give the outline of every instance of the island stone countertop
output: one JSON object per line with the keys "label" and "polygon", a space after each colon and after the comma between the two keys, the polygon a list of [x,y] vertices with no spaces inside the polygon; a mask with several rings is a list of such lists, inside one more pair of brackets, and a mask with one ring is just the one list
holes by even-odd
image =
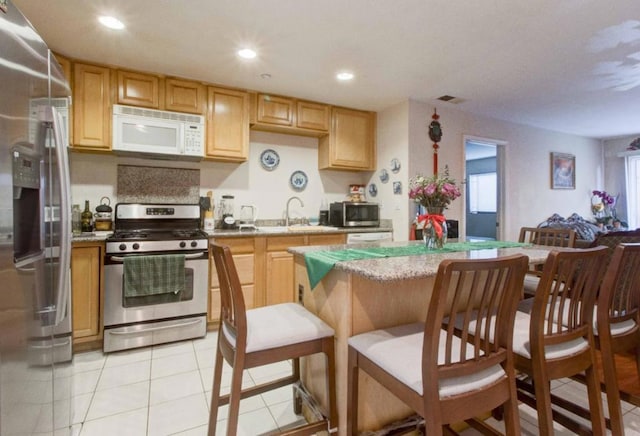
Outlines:
{"label": "island stone countertop", "polygon": [[[425,250],[425,254],[355,260],[339,261],[334,265],[334,269],[361,276],[370,280],[381,282],[432,277],[436,275],[439,264],[446,259],[472,259],[493,258],[519,254],[527,254],[530,263],[544,263],[550,250],[550,247],[534,246],[525,246],[523,247],[480,249],[474,250],[439,252],[429,252]],[[338,251],[342,250],[378,247],[402,247],[424,245],[423,241],[405,241],[403,242],[387,242],[345,245],[321,246],[301,246],[289,248],[289,252],[299,256],[315,251]]]}

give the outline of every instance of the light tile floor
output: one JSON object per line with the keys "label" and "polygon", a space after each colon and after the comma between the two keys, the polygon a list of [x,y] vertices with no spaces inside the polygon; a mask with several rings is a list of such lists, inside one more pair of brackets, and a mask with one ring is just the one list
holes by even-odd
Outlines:
{"label": "light tile floor", "polygon": [[[75,354],[73,365],[73,436],[158,436],[171,435],[194,436],[206,435],[211,394],[217,334],[211,331],[206,338],[108,354],[97,351]],[[257,435],[285,428],[301,420],[293,413],[292,388],[289,386],[241,401],[238,435]],[[248,370],[243,379],[243,386],[250,386],[291,371],[287,362]],[[552,387],[554,391],[582,405],[586,402],[586,388],[577,382],[564,381],[554,382]],[[640,409],[624,402],[623,410],[627,435],[640,435]],[[520,413],[523,435],[538,435],[535,410],[522,404]],[[220,407],[217,434],[225,434],[227,406]],[[225,366],[221,388],[223,392],[230,386],[231,367]],[[557,435],[568,435],[572,433],[558,425],[556,431]],[[469,436],[476,434],[472,429],[463,433]],[[500,423],[493,423],[500,428]]]}

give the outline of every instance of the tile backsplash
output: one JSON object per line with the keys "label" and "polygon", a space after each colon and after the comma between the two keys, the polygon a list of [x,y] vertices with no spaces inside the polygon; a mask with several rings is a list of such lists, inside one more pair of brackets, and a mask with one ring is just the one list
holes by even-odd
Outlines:
{"label": "tile backsplash", "polygon": [[119,202],[161,203],[176,204],[185,204],[190,203],[194,204],[199,203],[200,169],[153,167],[129,165],[117,165],[117,197]]}

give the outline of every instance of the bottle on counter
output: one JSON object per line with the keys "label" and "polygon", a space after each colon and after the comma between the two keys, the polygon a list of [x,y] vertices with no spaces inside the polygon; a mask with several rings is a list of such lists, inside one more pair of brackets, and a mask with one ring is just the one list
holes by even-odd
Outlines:
{"label": "bottle on counter", "polygon": [[91,212],[88,199],[85,202],[85,208],[81,215],[81,232],[93,232],[93,225],[92,221],[93,217],[93,213]]}
{"label": "bottle on counter", "polygon": [[81,215],[82,211],[81,213],[80,205],[75,203],[72,207],[72,232],[74,235],[78,235],[82,232]]}
{"label": "bottle on counter", "polygon": [[209,208],[204,210],[204,230],[212,231],[214,228],[214,210],[213,195],[212,191],[208,191],[207,193]]}

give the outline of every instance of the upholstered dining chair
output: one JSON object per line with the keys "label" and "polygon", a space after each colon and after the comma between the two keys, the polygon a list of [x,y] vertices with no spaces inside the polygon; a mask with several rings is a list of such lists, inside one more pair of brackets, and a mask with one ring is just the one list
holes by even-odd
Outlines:
{"label": "upholstered dining chair", "polygon": [[591,411],[591,430],[595,436],[606,433],[596,366],[595,345],[592,324],[596,295],[606,268],[607,250],[603,247],[585,249],[558,249],[550,252],[544,265],[530,313],[517,312],[513,332],[513,347],[516,370],[530,376],[529,380],[517,380],[519,399],[537,410],[539,431],[543,435],[554,435],[553,420],[575,432],[589,431],[565,416],[552,411],[551,404],[550,381],[584,373],[588,390],[589,407]]}
{"label": "upholstered dining chair", "polygon": [[[575,245],[576,233],[573,229],[567,228],[531,227],[521,227],[519,235],[519,242],[540,245],[556,247],[566,247],[573,248]],[[525,277],[523,291],[525,297],[531,297],[534,295],[538,285],[542,269],[541,265],[534,265],[529,270]]]}
{"label": "upholstered dining chair", "polygon": [[[483,432],[493,430],[486,423],[473,418],[503,405],[506,430],[507,435],[520,434],[514,371],[511,350],[512,331],[517,301],[529,260],[524,254],[496,259],[472,260],[445,260],[439,266],[424,323],[407,324],[364,333],[351,337],[348,341],[348,393],[347,426],[348,434],[358,434],[358,385],[359,371],[363,371],[377,381],[423,417],[427,435],[441,435],[445,429],[450,430],[449,424],[465,421]],[[458,313],[462,314],[461,326],[442,325]],[[472,336],[469,330],[480,328],[481,334]]]}
{"label": "upholstered dining chair", "polygon": [[[294,410],[299,414],[302,401],[309,398],[300,379],[299,358],[317,353],[324,353],[326,357],[326,374],[329,410],[323,414],[323,420],[286,430],[287,435],[308,435],[323,431],[333,432],[337,430],[337,412],[335,386],[334,330],[320,319],[308,311],[300,304],[286,303],[246,310],[238,274],[229,247],[214,243],[210,244],[219,280],[221,293],[221,312],[215,365],[208,434],[214,436],[216,432],[218,407],[229,403],[227,430],[227,435],[236,435],[240,400],[283,386],[294,384]],[[285,377],[242,390],[242,376],[245,369],[288,360],[293,360],[292,374]],[[223,359],[232,367],[231,389],[228,395],[220,395]],[[316,403],[311,400],[311,408]]]}
{"label": "upholstered dining chair", "polygon": [[[631,351],[635,357],[637,370],[640,374],[640,243],[637,244],[620,244],[614,249],[598,294],[597,303],[594,309],[594,318],[593,329],[596,348],[600,351],[600,358],[609,413],[609,423],[612,435],[624,435],[624,427],[621,408],[621,398],[614,354]],[[554,403],[586,419],[591,415],[588,409],[552,397]]]}

